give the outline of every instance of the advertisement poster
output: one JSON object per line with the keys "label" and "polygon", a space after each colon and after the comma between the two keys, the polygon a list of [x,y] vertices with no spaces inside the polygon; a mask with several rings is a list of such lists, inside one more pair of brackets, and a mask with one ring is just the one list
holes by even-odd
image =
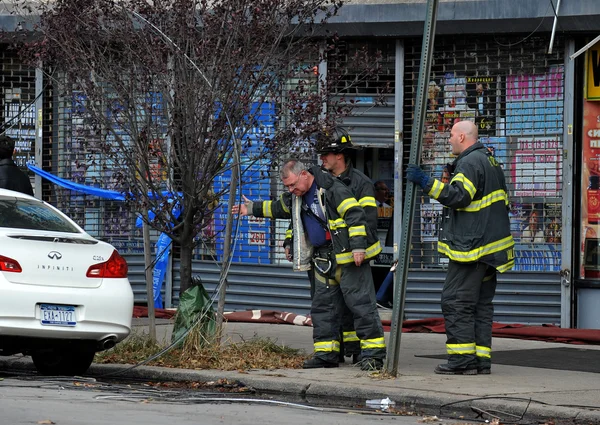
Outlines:
{"label": "advertisement poster", "polygon": [[544,137],[533,137],[516,137],[516,149],[513,153],[512,168],[513,193],[511,195],[517,197],[560,197],[562,178],[562,144],[558,136]]}
{"label": "advertisement poster", "polygon": [[584,103],[583,136],[582,180],[581,185],[582,189],[581,238],[582,243],[581,252],[581,263],[580,277],[584,278],[596,273],[600,267],[595,260],[598,256],[593,254],[598,250],[599,243],[600,225],[600,102],[585,101]]}

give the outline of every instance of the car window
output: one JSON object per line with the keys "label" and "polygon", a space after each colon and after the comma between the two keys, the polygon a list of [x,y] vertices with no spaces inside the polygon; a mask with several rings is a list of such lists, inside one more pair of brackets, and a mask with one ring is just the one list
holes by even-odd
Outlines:
{"label": "car window", "polygon": [[6,228],[40,230],[74,233],[80,233],[80,231],[62,216],[46,205],[38,201],[9,197],[0,197],[0,227]]}

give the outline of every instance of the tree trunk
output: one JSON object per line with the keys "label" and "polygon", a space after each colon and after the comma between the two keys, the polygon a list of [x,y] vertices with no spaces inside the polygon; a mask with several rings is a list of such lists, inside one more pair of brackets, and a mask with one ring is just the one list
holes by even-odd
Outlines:
{"label": "tree trunk", "polygon": [[181,237],[180,242],[180,295],[191,287],[192,277],[192,268],[193,246],[193,234],[184,230]]}

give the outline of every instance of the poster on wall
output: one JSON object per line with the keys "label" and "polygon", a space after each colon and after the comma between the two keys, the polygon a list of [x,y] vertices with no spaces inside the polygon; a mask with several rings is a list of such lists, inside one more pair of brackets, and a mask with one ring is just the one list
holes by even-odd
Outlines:
{"label": "poster on wall", "polygon": [[510,75],[506,76],[506,108],[505,127],[506,135],[512,136],[535,135],[562,134],[563,122],[563,87],[564,69],[561,65],[549,69],[545,74],[530,74]]}
{"label": "poster on wall", "polygon": [[[581,261],[580,278],[588,277],[600,270],[600,266],[595,260],[598,256],[593,254],[598,250],[600,238],[600,102],[585,101],[583,111],[584,111],[583,124],[582,178],[581,185],[582,189],[581,232]],[[584,252],[589,253],[584,256]]]}
{"label": "poster on wall", "polygon": [[560,197],[562,178],[562,158],[561,154],[562,144],[559,136],[544,137],[530,136],[513,138],[516,148],[513,153],[511,172],[513,185],[512,197]]}

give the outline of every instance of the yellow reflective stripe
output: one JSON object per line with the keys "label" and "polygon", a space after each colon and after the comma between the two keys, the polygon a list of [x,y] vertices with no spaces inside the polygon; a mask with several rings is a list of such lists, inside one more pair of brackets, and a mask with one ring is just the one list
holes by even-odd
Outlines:
{"label": "yellow reflective stripe", "polygon": [[361,349],[374,349],[381,348],[385,349],[386,346],[384,337],[379,337],[377,338],[362,340],[360,342]]}
{"label": "yellow reflective stripe", "polygon": [[[345,252],[343,253],[336,254],[336,261],[338,265],[353,263],[354,261],[353,252]],[[381,244],[379,240],[369,247],[368,247],[365,253],[365,258],[368,259],[372,258],[379,254],[382,250]]]}
{"label": "yellow reflective stripe", "polygon": [[450,183],[456,182],[460,182],[464,185],[463,186],[467,191],[470,195],[471,199],[475,196],[476,190],[476,189],[472,182],[462,173],[459,173],[453,177]]}
{"label": "yellow reflective stripe", "polygon": [[446,344],[447,352],[447,354],[451,355],[460,354],[475,354],[476,352],[476,344],[474,343],[467,343],[463,344]]}
{"label": "yellow reflective stripe", "polygon": [[284,201],[283,196],[282,194],[279,199],[280,203],[282,207],[282,208],[287,215],[288,213],[289,215],[290,211],[287,207]]}
{"label": "yellow reflective stripe", "polygon": [[346,264],[354,262],[354,260],[352,252],[343,252],[345,253],[336,254],[336,260],[337,264]]}
{"label": "yellow reflective stripe", "polygon": [[340,345],[339,341],[332,340],[334,341],[329,341],[315,342],[314,345],[314,351],[317,352],[339,352],[340,350]]}
{"label": "yellow reflective stripe", "polygon": [[367,237],[366,229],[364,225],[361,225],[357,226],[353,226],[349,228],[349,237],[363,236]]}
{"label": "yellow reflective stripe", "polygon": [[365,196],[358,201],[361,207],[365,208],[366,207],[374,207],[376,208],[377,206],[375,198],[371,196]]}
{"label": "yellow reflective stripe", "polygon": [[379,240],[377,240],[374,244],[367,248],[366,253],[366,258],[372,258],[377,255],[382,251],[382,248]]}
{"label": "yellow reflective stripe", "polygon": [[356,199],[354,198],[348,198],[344,200],[338,205],[337,210],[338,214],[343,218],[348,210],[354,207],[360,207],[360,205]]}
{"label": "yellow reflective stripe", "polygon": [[263,212],[263,216],[268,218],[272,218],[273,217],[272,210],[272,201],[264,201],[262,206]]}
{"label": "yellow reflective stripe", "polygon": [[346,342],[354,342],[359,341],[359,339],[355,331],[352,331],[348,332],[343,332],[343,341]]}
{"label": "yellow reflective stripe", "polygon": [[[515,245],[511,234],[507,237],[502,239],[480,247],[470,251],[461,251],[451,250],[449,246],[444,242],[438,241],[438,252],[448,256],[451,260],[461,262],[473,262],[486,255],[492,254],[509,248]],[[501,270],[497,267],[498,271]]]}
{"label": "yellow reflective stripe", "polygon": [[437,199],[440,195],[444,187],[443,183],[436,179],[435,179],[433,184],[432,187],[428,193],[428,195],[435,199]]}
{"label": "yellow reflective stripe", "polygon": [[490,347],[480,346],[476,346],[476,351],[477,357],[487,358],[491,358],[491,349]]}
{"label": "yellow reflective stripe", "polygon": [[502,201],[506,204],[508,201],[508,196],[504,190],[497,190],[484,197],[480,200],[476,201],[472,201],[470,205],[464,208],[456,209],[459,211],[472,212],[476,212],[491,205],[495,202]]}
{"label": "yellow reflective stripe", "polygon": [[511,260],[505,264],[496,267],[496,269],[499,273],[503,273],[513,268],[514,266],[514,260],[515,259]]}
{"label": "yellow reflective stripe", "polygon": [[332,220],[328,220],[330,230],[335,230],[339,228],[343,228],[347,227],[347,225],[345,221],[341,218],[337,218],[339,219]]}

